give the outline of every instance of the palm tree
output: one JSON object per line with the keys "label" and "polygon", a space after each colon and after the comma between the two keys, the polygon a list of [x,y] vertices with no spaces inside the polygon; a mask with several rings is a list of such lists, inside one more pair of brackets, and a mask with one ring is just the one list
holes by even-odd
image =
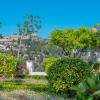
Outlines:
{"label": "palm tree", "polygon": [[[19,39],[19,45],[17,57],[19,58],[20,51],[21,47],[21,36]],[[20,27],[22,26],[18,23],[16,26],[19,28],[19,35],[22,35],[22,31]]]}
{"label": "palm tree", "polygon": [[28,30],[30,29],[28,29],[29,23],[26,19],[26,21],[24,23],[25,34],[28,34]]}

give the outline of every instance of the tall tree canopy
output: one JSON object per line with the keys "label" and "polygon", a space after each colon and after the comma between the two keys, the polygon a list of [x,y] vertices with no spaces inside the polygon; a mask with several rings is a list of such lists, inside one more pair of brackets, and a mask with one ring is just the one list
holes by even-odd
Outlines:
{"label": "tall tree canopy", "polygon": [[90,29],[89,29],[85,27],[82,27],[75,30],[71,29],[64,30],[61,30],[57,29],[59,30],[54,30],[51,34],[49,41],[54,44],[63,48],[65,49],[63,50],[70,51],[74,49],[80,48],[81,49],[92,48],[93,40],[93,39],[96,34],[95,32]]}
{"label": "tall tree canopy", "polygon": [[74,34],[76,38],[76,42],[77,41],[79,45],[76,46],[82,49],[92,48],[93,37],[94,37],[96,33],[92,30],[85,27],[80,27],[82,28],[78,28],[75,32]]}
{"label": "tall tree canopy", "polygon": [[65,50],[72,50],[70,49],[74,48],[75,45],[73,45],[77,42],[76,41],[74,37],[74,30],[73,29],[61,30],[57,29],[59,30],[54,30],[51,34],[50,38],[50,42],[53,43],[53,44],[61,47]]}

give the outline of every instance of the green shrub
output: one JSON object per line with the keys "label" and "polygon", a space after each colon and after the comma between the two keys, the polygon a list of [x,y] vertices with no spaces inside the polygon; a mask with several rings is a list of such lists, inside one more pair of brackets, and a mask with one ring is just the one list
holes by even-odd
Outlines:
{"label": "green shrub", "polygon": [[73,90],[75,90],[76,94],[74,97],[74,100],[100,100],[100,74],[95,74],[97,75],[92,75],[92,76],[87,78],[84,82],[80,83],[78,86],[74,86],[70,88]]}
{"label": "green shrub", "polygon": [[88,75],[90,75],[89,65],[85,62],[82,60],[78,58],[69,58],[66,57],[62,58],[56,61],[49,69],[47,75],[48,73],[48,79],[49,83],[50,91],[58,93],[64,93],[68,92],[70,87],[74,85],[76,85],[81,81],[85,79]]}
{"label": "green shrub", "polygon": [[95,63],[93,64],[92,65],[93,73],[96,74],[98,74],[99,73],[100,75],[100,63]]}
{"label": "green shrub", "polygon": [[100,63],[96,63],[92,64],[93,69],[97,69],[100,68]]}
{"label": "green shrub", "polygon": [[16,58],[9,54],[0,53],[0,77],[7,77],[14,76],[16,72],[17,64],[18,66],[19,62]]}
{"label": "green shrub", "polygon": [[44,71],[47,72],[49,67],[56,61],[57,61],[58,58],[56,57],[50,57],[48,58],[44,58],[43,63],[42,61],[42,66]]}

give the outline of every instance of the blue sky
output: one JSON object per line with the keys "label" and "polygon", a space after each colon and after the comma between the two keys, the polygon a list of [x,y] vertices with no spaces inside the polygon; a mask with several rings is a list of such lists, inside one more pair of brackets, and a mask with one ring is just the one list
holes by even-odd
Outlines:
{"label": "blue sky", "polygon": [[31,15],[29,14],[41,16],[42,22],[42,28],[39,32],[38,35],[43,37],[46,38],[48,37],[52,30],[56,29],[57,28],[66,28],[70,27],[75,28],[83,26],[86,26],[90,28],[96,23],[100,23],[100,0],[0,0],[0,20],[3,24],[1,29],[0,27],[0,32],[4,33],[5,35],[9,35],[17,32],[17,29],[16,24],[18,23],[22,23],[23,21],[23,16],[26,15]]}

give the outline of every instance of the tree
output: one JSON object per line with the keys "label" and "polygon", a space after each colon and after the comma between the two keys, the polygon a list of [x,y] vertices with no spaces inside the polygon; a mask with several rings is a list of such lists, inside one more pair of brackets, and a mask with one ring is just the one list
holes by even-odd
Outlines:
{"label": "tree", "polygon": [[[24,16],[24,20],[23,25],[21,25],[18,23],[17,25],[20,37],[18,40],[18,59],[21,54],[21,56],[24,55],[26,53],[27,53],[26,56],[27,54],[30,61],[33,57],[33,47],[34,43],[32,42],[34,42],[33,37],[33,35],[37,37],[35,38],[38,39],[38,38],[35,34],[38,32],[41,27],[41,17],[37,16],[34,16],[30,15],[28,16]],[[30,37],[24,41],[23,39],[22,41],[22,35],[26,35]]]}
{"label": "tree", "polygon": [[[20,54],[19,56],[20,53],[21,45],[22,40],[21,42],[21,36],[18,40],[19,42],[18,53],[17,57],[19,58]],[[18,28],[19,34],[20,35],[22,35],[22,31],[21,26],[18,22],[17,26],[19,29]]]}
{"label": "tree", "polygon": [[89,48],[92,48],[93,37],[95,36],[95,32],[90,29],[89,29],[85,27],[82,27],[78,29],[74,32],[76,33],[74,34],[79,45],[76,46],[80,48],[84,50],[85,50]]}
{"label": "tree", "polygon": [[96,33],[93,39],[93,44],[92,44],[94,49],[100,49],[100,24],[95,24],[94,27],[98,30],[94,33]]}
{"label": "tree", "polygon": [[40,16],[36,16],[31,15],[23,17],[25,18],[24,23],[24,27],[25,27],[27,31],[26,30],[27,34],[37,33],[41,27],[41,17]]}
{"label": "tree", "polygon": [[54,30],[51,34],[50,39],[49,38],[50,43],[54,43],[53,44],[61,47],[64,51],[68,51],[68,52],[72,50],[74,47],[75,49],[74,45],[75,47],[74,43],[75,45],[76,41],[74,37],[74,30],[72,29],[62,30],[56,29],[58,30]]}
{"label": "tree", "polygon": [[25,31],[26,29],[25,33],[28,35],[29,35],[30,38],[29,38],[27,42],[28,42],[28,45],[26,45],[27,47],[27,51],[29,51],[28,54],[30,61],[32,58],[32,52],[31,51],[33,50],[31,50],[33,46],[32,35],[32,34],[36,34],[39,30],[41,27],[41,21],[40,16],[35,16],[29,15],[31,16],[25,16],[24,27]]}
{"label": "tree", "polygon": [[97,61],[99,61],[100,62],[99,58],[100,60],[100,24],[95,24],[94,26],[97,31],[95,31],[96,35],[95,33],[95,37],[94,35],[92,42],[93,40],[92,44],[92,47],[95,51],[97,54]]}
{"label": "tree", "polygon": [[63,48],[65,52],[66,51],[70,53],[68,54],[71,54],[71,51],[79,48],[81,50],[88,49],[86,48],[91,48],[92,46],[92,40],[95,34],[96,33],[91,30],[85,27],[80,27],[82,28],[78,28],[77,30],[70,29],[64,30],[55,30],[51,33],[50,40],[49,41],[54,44]]}

